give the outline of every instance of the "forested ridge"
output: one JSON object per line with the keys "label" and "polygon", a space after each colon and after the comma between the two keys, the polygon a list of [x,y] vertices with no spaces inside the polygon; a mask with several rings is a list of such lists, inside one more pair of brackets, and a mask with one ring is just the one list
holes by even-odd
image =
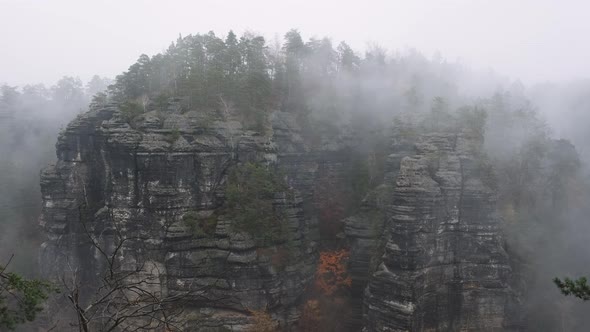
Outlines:
{"label": "forested ridge", "polygon": [[[560,274],[569,263],[560,256],[565,252],[542,244],[570,237],[570,232],[586,208],[573,202],[582,202],[590,193],[585,171],[574,146],[564,140],[553,140],[551,128],[544,120],[534,102],[529,99],[523,85],[517,81],[509,84],[500,76],[475,74],[456,63],[450,63],[441,58],[427,59],[419,53],[393,54],[376,45],[369,47],[362,56],[343,41],[335,47],[329,38],[311,38],[305,42],[298,30],[291,30],[284,35],[284,39],[267,42],[264,37],[248,33],[238,38],[232,31],[223,39],[212,32],[180,37],[164,53],[151,56],[143,55],[109,87],[107,94],[97,96],[146,110],[147,105],[164,105],[171,97],[180,99],[185,110],[213,110],[227,108],[229,104],[246,126],[265,134],[269,128],[268,117],[274,112],[292,112],[310,135],[351,130],[366,141],[365,149],[360,151],[360,160],[378,155],[381,151],[375,150],[384,129],[392,123],[402,127],[408,136],[439,130],[447,125],[480,127],[485,138],[481,162],[483,171],[497,189],[509,247],[520,267],[515,271],[525,276],[522,280],[531,307],[525,319],[533,326],[540,326],[559,321],[548,314],[553,311],[549,298],[556,298],[557,291],[547,291],[551,284],[551,276]],[[359,197],[379,183],[379,160],[371,169],[370,183],[355,193]],[[337,206],[330,209],[343,217],[357,210]],[[583,246],[582,242],[568,242],[572,248]],[[352,181],[367,176],[359,172]],[[554,257],[548,261],[541,256]]]}
{"label": "forested ridge", "polygon": [[[195,113],[204,115],[203,127],[236,118],[245,129],[270,140],[273,136],[273,116],[283,111],[294,118],[309,149],[323,152],[350,140],[356,140],[346,152],[351,165],[344,174],[344,191],[320,183],[317,196],[329,202],[318,208],[320,264],[315,276],[315,287],[329,300],[313,298],[302,304],[302,325],[315,329],[339,326],[337,315],[328,306],[348,311],[351,281],[346,266],[350,253],[343,238],[344,219],[362,212],[386,179],[386,166],[391,157],[392,136],[418,145],[423,138],[450,133],[470,135],[483,142],[474,156],[478,176],[497,198],[499,219],[506,235],[505,250],[510,255],[514,279],[511,285],[521,300],[524,325],[540,330],[555,330],[566,326],[572,330],[581,330],[587,321],[583,312],[588,308],[563,299],[551,281],[555,277],[584,275],[588,259],[585,254],[588,207],[590,188],[584,155],[579,155],[574,144],[553,134],[551,124],[546,122],[538,105],[519,81],[511,82],[495,74],[477,74],[461,65],[436,56],[430,59],[415,51],[393,53],[373,44],[363,53],[355,52],[345,41],[334,45],[330,38],[311,38],[306,41],[297,30],[291,30],[281,39],[268,41],[262,36],[247,32],[239,37],[231,31],[222,38],[213,32],[178,37],[163,53],[150,56],[144,54],[113,81],[96,76],[86,86],[77,78],[65,77],[54,86],[31,85],[20,88],[4,85],[0,97],[0,117],[6,126],[2,131],[0,172],[2,176],[0,257],[16,256],[10,267],[31,277],[37,268],[33,261],[41,240],[37,225],[40,209],[38,170],[55,159],[55,140],[65,124],[86,111],[110,107],[118,110],[133,130],[141,133],[146,114],[156,112],[163,122],[169,114],[168,105],[180,105],[179,114]],[[253,234],[261,246],[286,242],[283,229],[270,232],[274,221],[285,217],[275,213],[272,201],[276,192],[287,192],[283,180],[260,164],[245,163],[228,174],[226,214],[237,221],[234,230]],[[214,238],[218,221],[216,213],[204,219],[194,210],[181,217],[194,238]],[[174,148],[174,143],[190,131],[175,127],[163,129],[171,152]],[[286,260],[291,254],[279,247],[260,251],[275,260]],[[270,330],[275,325],[265,311],[251,311],[253,316]],[[25,237],[27,245],[14,252],[15,240]],[[585,105],[585,96],[575,95],[575,105]],[[579,122],[571,129],[576,133],[586,132]]]}
{"label": "forested ridge", "polygon": [[[143,55],[124,73],[118,76],[108,90],[108,97],[119,102],[131,102],[142,105],[149,100],[157,104],[165,103],[168,98],[182,98],[186,109],[196,109],[219,108],[223,102],[231,103],[250,126],[261,126],[265,115],[272,111],[285,111],[300,114],[302,122],[310,112],[318,120],[334,124],[341,118],[356,113],[370,121],[365,115],[383,113],[395,108],[428,109],[431,99],[438,95],[455,101],[459,96],[453,76],[462,74],[462,67],[437,59],[431,61],[416,52],[403,56],[389,57],[385,49],[374,45],[362,56],[353,51],[347,43],[341,42],[335,47],[329,38],[312,38],[305,42],[297,30],[291,30],[280,40],[269,43],[263,37],[248,33],[239,38],[231,31],[223,40],[212,32],[182,37],[170,45],[166,52],[152,56]],[[106,96],[99,94],[97,101]]]}

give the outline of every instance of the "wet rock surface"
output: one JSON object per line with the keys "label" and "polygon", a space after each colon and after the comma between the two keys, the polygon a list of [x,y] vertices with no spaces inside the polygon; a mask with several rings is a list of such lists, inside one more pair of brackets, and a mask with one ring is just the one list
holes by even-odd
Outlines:
{"label": "wet rock surface", "polygon": [[[183,295],[185,329],[190,330],[224,329],[243,330],[249,327],[249,310],[266,310],[284,327],[291,326],[298,318],[297,304],[314,274],[317,257],[317,221],[304,212],[304,201],[309,202],[314,195],[313,185],[319,176],[333,175],[342,163],[338,151],[314,151],[302,139],[296,122],[290,114],[277,112],[272,115],[272,132],[265,134],[244,128],[239,121],[215,111],[181,112],[181,108],[171,104],[166,111],[149,111],[127,122],[118,106],[114,104],[95,108],[73,120],[59,137],[57,145],[58,162],[42,171],[43,213],[41,223],[48,238],[41,249],[41,264],[44,275],[58,278],[68,270],[80,269],[85,284],[93,284],[103,269],[95,249],[87,240],[87,232],[99,240],[104,247],[116,245],[115,231],[126,239],[120,259],[124,264],[157,266],[164,294],[175,296]],[[275,209],[284,211],[287,235],[281,243],[262,246],[256,243],[249,234],[232,229],[233,221],[222,213],[228,173],[232,166],[248,162],[260,163],[280,173],[293,192],[289,195],[278,191],[272,203]],[[189,212],[205,218],[216,214],[216,226],[211,234],[194,234],[182,219]]]}
{"label": "wet rock surface", "polygon": [[386,218],[383,236],[384,247],[376,269],[370,277],[364,295],[364,319],[366,331],[501,331],[516,330],[510,316],[515,307],[516,299],[510,285],[511,270],[495,205],[496,197],[492,178],[487,178],[482,168],[483,156],[479,155],[481,138],[468,130],[452,131],[448,130],[421,135],[416,138],[413,154],[391,156],[390,161],[399,160],[399,169],[388,179],[393,180],[391,197],[386,203]]}
{"label": "wet rock surface", "polygon": [[[350,179],[351,152],[355,147],[355,140],[344,130],[338,135],[311,140],[292,113],[274,112],[268,118],[269,130],[265,133],[246,128],[233,116],[213,110],[183,111],[179,101],[171,101],[164,110],[147,109],[145,113],[129,121],[116,104],[93,108],[70,123],[60,136],[57,145],[58,163],[44,169],[41,175],[43,202],[42,225],[48,239],[41,247],[41,263],[44,274],[55,278],[77,268],[84,283],[93,284],[104,269],[95,248],[89,243],[87,233],[100,240],[100,245],[109,248],[116,243],[115,232],[127,238],[119,258],[124,266],[151,266],[157,272],[163,294],[175,296],[184,295],[183,329],[190,331],[247,330],[252,324],[250,310],[267,310],[283,329],[296,329],[301,303],[315,273],[322,211]],[[496,195],[493,180],[482,175],[481,138],[468,131],[443,131],[406,135],[394,130],[393,140],[385,166],[383,181],[365,196],[357,212],[344,218],[344,236],[350,250],[349,272],[353,282],[351,292],[355,306],[356,328],[371,331],[464,331],[513,330],[509,313],[516,300],[509,284],[511,272],[495,204]],[[293,193],[276,192],[271,206],[285,212],[286,236],[283,242],[260,246],[248,233],[234,231],[232,218],[224,212],[228,174],[233,166],[249,162],[260,163],[280,173]],[[214,229],[207,233],[195,233],[183,219],[190,213],[202,219],[216,217]]]}

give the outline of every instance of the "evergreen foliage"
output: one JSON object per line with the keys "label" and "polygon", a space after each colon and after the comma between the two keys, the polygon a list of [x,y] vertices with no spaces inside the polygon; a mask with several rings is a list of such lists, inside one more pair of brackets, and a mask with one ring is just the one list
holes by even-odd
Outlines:
{"label": "evergreen foliage", "polygon": [[135,102],[128,101],[123,103],[120,106],[121,113],[122,115],[128,123],[131,123],[133,119],[142,114],[143,112],[142,106]]}
{"label": "evergreen foliage", "polygon": [[[425,104],[422,100],[429,97],[428,92],[442,90],[437,86],[429,88],[428,84],[444,86],[436,80],[428,83],[414,81],[408,89],[404,82],[424,68],[420,54],[411,54],[412,60],[404,62],[387,58],[384,50],[377,46],[372,47],[363,58],[357,55],[347,43],[341,42],[335,47],[329,38],[312,38],[305,42],[298,30],[291,30],[284,35],[283,41],[270,46],[264,37],[248,32],[239,37],[231,31],[223,38],[212,33],[191,35],[180,37],[164,52],[151,57],[143,55],[109,87],[109,97],[119,102],[153,101],[158,109],[164,110],[168,97],[182,100],[188,110],[205,110],[222,108],[224,103],[234,105],[236,113],[247,128],[263,132],[268,130],[268,115],[273,111],[292,112],[308,134],[316,130],[312,125],[321,122],[335,126],[353,116],[357,124],[376,120],[367,116],[368,111],[380,118],[391,105],[408,104],[407,108],[417,112]],[[447,70],[438,64],[441,68],[432,68],[433,72]],[[409,62],[418,64],[414,68]]]}
{"label": "evergreen foliage", "polygon": [[165,139],[168,143],[173,144],[182,136],[179,129],[175,128],[176,129],[172,129]]}
{"label": "evergreen foliage", "polygon": [[47,300],[50,294],[56,291],[56,288],[49,283],[41,280],[33,279],[28,279],[18,274],[10,272],[5,272],[5,268],[0,265],[0,329],[14,330],[18,325],[33,321],[41,310],[42,312],[44,300]]}
{"label": "evergreen foliage", "polygon": [[182,218],[183,222],[189,229],[192,234],[199,237],[208,237],[212,236],[215,232],[217,225],[217,215],[212,215],[207,217],[203,217],[199,216],[197,212],[193,211],[188,211]]}
{"label": "evergreen foliage", "polygon": [[235,167],[229,175],[226,189],[227,207],[229,216],[232,221],[234,230],[249,233],[259,245],[265,246],[280,242],[286,241],[286,220],[283,212],[275,207],[273,203],[276,197],[282,193],[288,195],[289,188],[277,172],[271,171],[264,165],[252,163],[247,163]]}
{"label": "evergreen foliage", "polygon": [[564,278],[563,282],[560,278],[554,278],[553,281],[560,290],[564,295],[568,296],[572,295],[584,301],[590,300],[590,287],[587,283],[587,277],[581,277],[577,279]]}

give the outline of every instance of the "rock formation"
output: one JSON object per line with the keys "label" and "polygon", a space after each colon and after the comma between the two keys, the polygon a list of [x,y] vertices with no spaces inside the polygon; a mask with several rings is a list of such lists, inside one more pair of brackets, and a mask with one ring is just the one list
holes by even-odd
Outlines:
{"label": "rock formation", "polygon": [[[148,103],[142,115],[130,117],[116,104],[96,106],[70,123],[57,141],[58,162],[42,171],[43,213],[41,223],[48,237],[42,248],[41,263],[44,273],[55,278],[77,271],[84,284],[93,285],[105,267],[95,246],[87,240],[92,237],[102,249],[117,246],[117,236],[126,239],[117,258],[122,267],[139,268],[158,277],[162,295],[184,295],[182,328],[189,331],[246,330],[252,323],[250,310],[266,310],[285,330],[296,326],[300,301],[315,272],[319,234],[318,220],[327,203],[337,199],[342,206],[351,195],[342,199],[333,194],[346,191],[354,139],[344,130],[327,138],[320,135],[312,143],[292,114],[277,111],[268,117],[267,133],[248,129],[230,113],[213,110],[186,111],[178,98],[162,108]],[[397,129],[386,166],[384,180],[362,202],[359,213],[344,219],[346,237],[351,251],[349,270],[353,280],[352,294],[357,306],[358,323],[364,310],[362,323],[367,331],[458,331],[511,330],[510,311],[515,300],[509,284],[511,271],[496,210],[494,182],[481,154],[481,136],[469,129],[417,132]],[[234,230],[234,221],[225,209],[227,176],[233,167],[250,162],[262,164],[282,175],[291,192],[275,192],[271,207],[284,212],[286,233],[284,239],[272,244],[258,244],[253,234]],[[214,217],[208,232],[196,232],[191,226]]]}
{"label": "rock formation", "polygon": [[365,326],[367,331],[504,331],[516,329],[510,317],[516,300],[509,284],[511,273],[495,203],[494,179],[481,152],[482,139],[476,131],[468,129],[454,130],[447,128],[415,136],[415,150],[411,153],[403,142],[404,135],[398,129],[394,145],[397,151],[390,159],[391,163],[398,163],[398,170],[391,167],[392,195],[385,205],[386,218],[383,236],[384,248],[377,268],[370,278],[364,294]]}
{"label": "rock formation", "polygon": [[[249,323],[249,310],[266,310],[285,327],[297,319],[295,305],[313,275],[316,257],[315,252],[314,225],[303,213],[302,197],[297,189],[290,199],[278,192],[273,202],[274,208],[285,211],[287,234],[285,243],[260,247],[248,234],[232,231],[232,221],[220,212],[211,236],[193,234],[183,218],[190,213],[198,218],[206,218],[221,211],[228,170],[237,163],[256,162],[285,170],[285,177],[293,188],[307,188],[319,166],[311,161],[307,168],[301,159],[288,157],[302,152],[302,142],[296,142],[297,133],[287,126],[290,121],[287,115],[275,114],[275,139],[244,129],[240,123],[215,112],[180,112],[180,101],[172,101],[164,111],[149,110],[129,124],[121,110],[115,105],[95,107],[72,122],[60,136],[57,145],[58,163],[42,171],[43,216],[41,222],[48,237],[42,248],[42,267],[46,275],[57,277],[64,273],[78,269],[84,284],[93,284],[104,266],[100,265],[98,251],[89,243],[87,233],[94,237],[103,248],[115,245],[114,230],[127,239],[121,251],[120,260],[124,266],[150,266],[160,276],[162,293],[171,295],[185,294],[184,328],[188,330],[244,329]],[[275,256],[284,249],[288,251],[289,258]]]}

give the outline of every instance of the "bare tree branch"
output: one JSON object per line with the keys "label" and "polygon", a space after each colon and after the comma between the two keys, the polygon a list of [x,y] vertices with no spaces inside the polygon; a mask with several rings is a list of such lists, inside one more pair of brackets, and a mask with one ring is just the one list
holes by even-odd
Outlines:
{"label": "bare tree branch", "polygon": [[[207,290],[216,285],[219,280],[204,286],[194,287],[194,283],[188,284],[188,289],[180,294],[167,295],[162,292],[160,279],[164,272],[156,265],[144,259],[134,262],[135,266],[130,268],[129,264],[122,262],[125,249],[145,242],[146,238],[129,236],[114,222],[113,214],[109,214],[111,223],[99,231],[89,228],[83,217],[82,209],[79,213],[83,230],[91,246],[99,255],[99,259],[105,263],[98,285],[85,285],[86,292],[83,292],[77,269],[68,264],[71,272],[69,278],[61,277],[71,307],[76,314],[77,326],[80,332],[97,331],[105,332],[124,331],[135,332],[162,329],[169,331],[182,331],[180,317],[184,311],[185,303],[198,297],[211,302],[225,300],[224,297],[212,298],[207,295]],[[115,244],[107,246],[102,244],[107,233],[112,235]],[[88,289],[94,289],[88,295]]]}

